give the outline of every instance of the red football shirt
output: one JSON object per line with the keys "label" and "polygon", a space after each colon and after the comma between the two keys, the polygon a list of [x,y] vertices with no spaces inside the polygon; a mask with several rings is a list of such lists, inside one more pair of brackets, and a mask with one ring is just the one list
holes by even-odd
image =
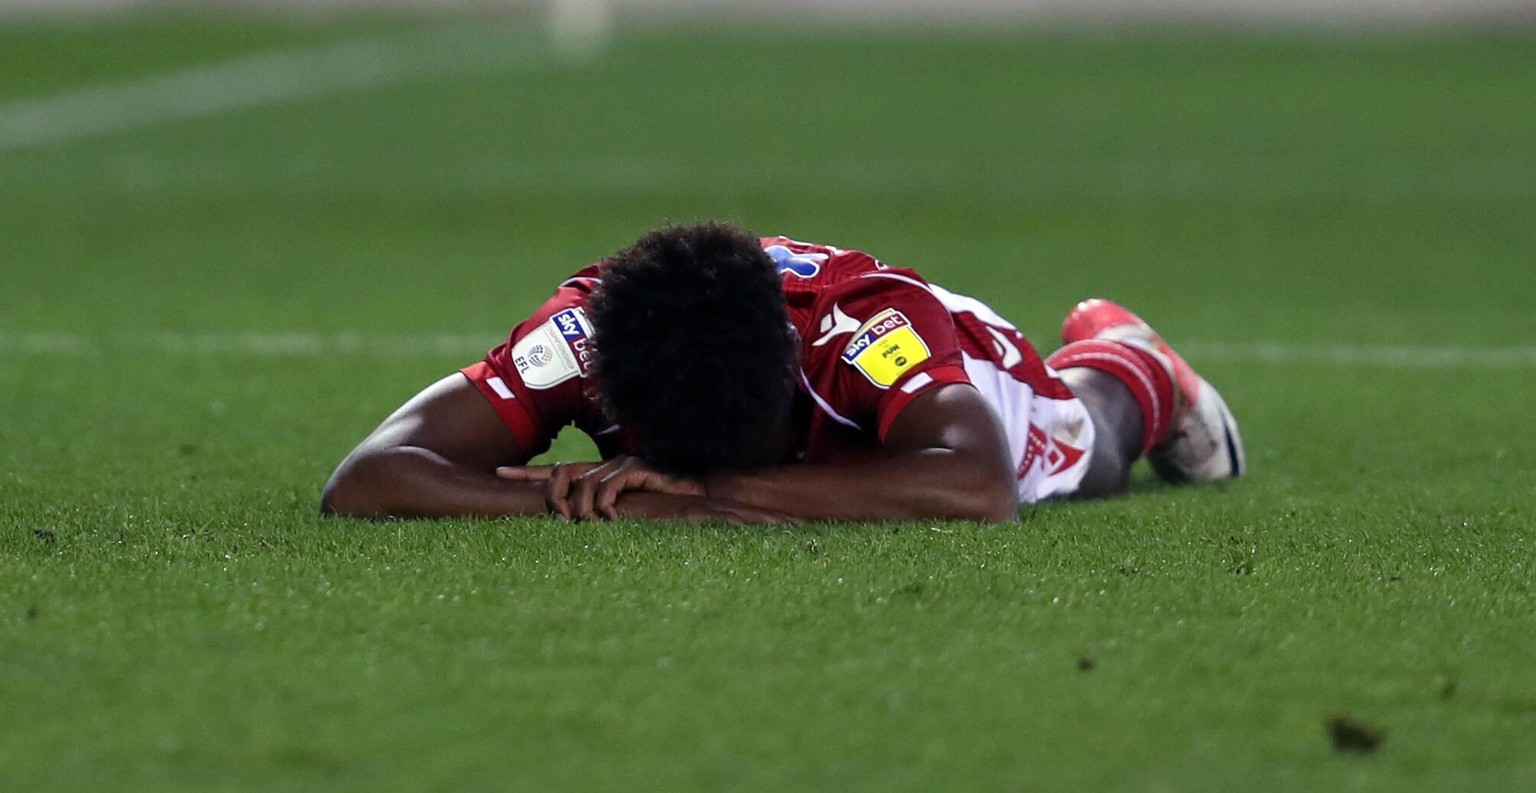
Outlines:
{"label": "red football shirt", "polygon": [[[1036,499],[1022,484],[1029,474],[1056,475],[1074,468],[1091,444],[1091,426],[1084,429],[1079,404],[1015,327],[978,301],[930,285],[912,270],[891,267],[862,252],[794,241],[784,237],[765,237],[761,244],[780,269],[789,315],[802,340],[798,396],[814,404],[801,431],[796,455],[804,462],[845,462],[874,457],[895,418],[916,396],[949,383],[972,382],[1001,414],[1020,468],[1021,496]],[[597,406],[597,385],[589,375],[592,330],[585,316],[586,301],[603,276],[602,263],[579,270],[481,362],[461,370],[493,406],[528,454],[542,453],[561,428],[572,424],[594,438],[603,456],[640,452],[622,429],[608,421]],[[1041,400],[1063,403],[1074,422],[1065,432],[1051,410],[1041,411]]]}

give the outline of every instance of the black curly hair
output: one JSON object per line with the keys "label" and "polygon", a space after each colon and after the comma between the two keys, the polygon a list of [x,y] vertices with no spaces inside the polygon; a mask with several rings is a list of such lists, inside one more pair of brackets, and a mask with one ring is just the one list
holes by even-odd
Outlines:
{"label": "black curly hair", "polygon": [[779,274],[756,237],[736,226],[717,221],[654,230],[606,260],[600,284],[587,304],[596,347],[592,366],[607,414],[635,436],[648,463],[677,475],[696,475],[759,464],[789,414],[795,388],[798,338],[789,320]]}

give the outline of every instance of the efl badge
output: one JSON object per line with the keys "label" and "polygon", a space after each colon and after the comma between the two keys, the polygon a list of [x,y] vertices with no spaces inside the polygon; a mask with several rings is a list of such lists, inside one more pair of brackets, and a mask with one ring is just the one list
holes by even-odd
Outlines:
{"label": "efl badge", "polygon": [[842,354],[843,361],[853,366],[879,388],[889,388],[906,372],[931,356],[930,350],[903,313],[894,309],[885,309],[862,325]]}
{"label": "efl badge", "polygon": [[525,384],[532,389],[548,389],[586,372],[591,354],[591,330],[581,308],[570,308],[557,313],[514,345],[510,356]]}

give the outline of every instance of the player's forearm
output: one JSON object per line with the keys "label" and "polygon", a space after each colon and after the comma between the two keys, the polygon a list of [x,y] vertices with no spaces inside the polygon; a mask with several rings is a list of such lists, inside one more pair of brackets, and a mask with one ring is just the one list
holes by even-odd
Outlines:
{"label": "player's forearm", "polygon": [[954,450],[937,448],[918,451],[868,463],[849,465],[790,465],[758,472],[719,476],[707,480],[708,494],[757,507],[780,510],[806,520],[885,520],[954,519],[996,521],[1014,518],[1017,508],[1016,483],[992,461]]}
{"label": "player's forearm", "polygon": [[620,496],[615,504],[619,517],[646,520],[679,520],[693,522],[715,522],[739,525],[756,524],[790,524],[799,522],[795,517],[780,510],[759,508],[723,499],[689,495],[679,495],[641,491],[629,491]]}
{"label": "player's forearm", "polygon": [[547,514],[543,486],[537,483],[512,482],[497,478],[492,472],[482,472],[457,465],[426,449],[408,446],[397,446],[354,454],[341,464],[325,487],[320,508],[326,514],[354,517],[407,517],[412,518],[474,516],[496,517]]}

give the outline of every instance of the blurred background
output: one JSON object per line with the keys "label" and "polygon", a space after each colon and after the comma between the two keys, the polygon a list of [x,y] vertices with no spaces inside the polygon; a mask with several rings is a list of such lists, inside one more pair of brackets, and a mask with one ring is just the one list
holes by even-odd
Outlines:
{"label": "blurred background", "polygon": [[[198,401],[246,404],[257,427],[294,426],[311,483],[365,430],[422,384],[477,359],[565,276],[660,223],[723,216],[757,231],[863,249],[990,303],[1049,351],[1061,316],[1076,300],[1099,293],[1131,304],[1207,366],[1415,365],[1426,356],[1529,368],[1536,325],[1529,304],[1536,240],[1536,0],[1032,0],[1028,2],[595,0],[503,3],[448,0],[157,2],[142,0],[0,0],[0,350],[17,416],[81,386],[56,370],[110,361],[122,379],[190,377],[242,393]],[[139,421],[118,398],[93,420],[121,431]],[[133,403],[167,405],[147,382]]]}
{"label": "blurred background", "polygon": [[[0,0],[0,762],[2,790],[416,790],[454,788],[669,789],[1536,789],[1530,530],[1536,504],[1536,41],[1536,0],[858,0],[453,2]],[[377,525],[317,518],[320,486],[348,449],[420,388],[479,359],[567,275],[661,223],[708,217],[871,253],[989,304],[1049,352],[1065,311],[1091,294],[1119,299],[1144,315],[1218,387],[1241,421],[1253,476],[1227,489],[1143,487],[1124,500],[1030,510],[1018,527],[839,527],[786,535],[511,522]],[[1375,757],[1329,752],[1321,720],[1356,713],[1389,736]],[[568,433],[551,455],[591,453]]]}
{"label": "blurred background", "polygon": [[599,6],[629,14],[721,12],[820,12],[871,15],[902,12],[944,17],[958,11],[1004,16],[1074,15],[1155,16],[1184,13],[1225,20],[1245,15],[1267,17],[1306,14],[1318,19],[1353,17],[1424,16],[1456,17],[1491,12],[1530,12],[1529,0],[947,0],[648,0],[402,0],[5,0],[4,6],[44,11],[133,9],[175,7],[193,10],[219,8],[313,10],[360,9],[462,9],[497,10],[561,5],[594,7]]}

